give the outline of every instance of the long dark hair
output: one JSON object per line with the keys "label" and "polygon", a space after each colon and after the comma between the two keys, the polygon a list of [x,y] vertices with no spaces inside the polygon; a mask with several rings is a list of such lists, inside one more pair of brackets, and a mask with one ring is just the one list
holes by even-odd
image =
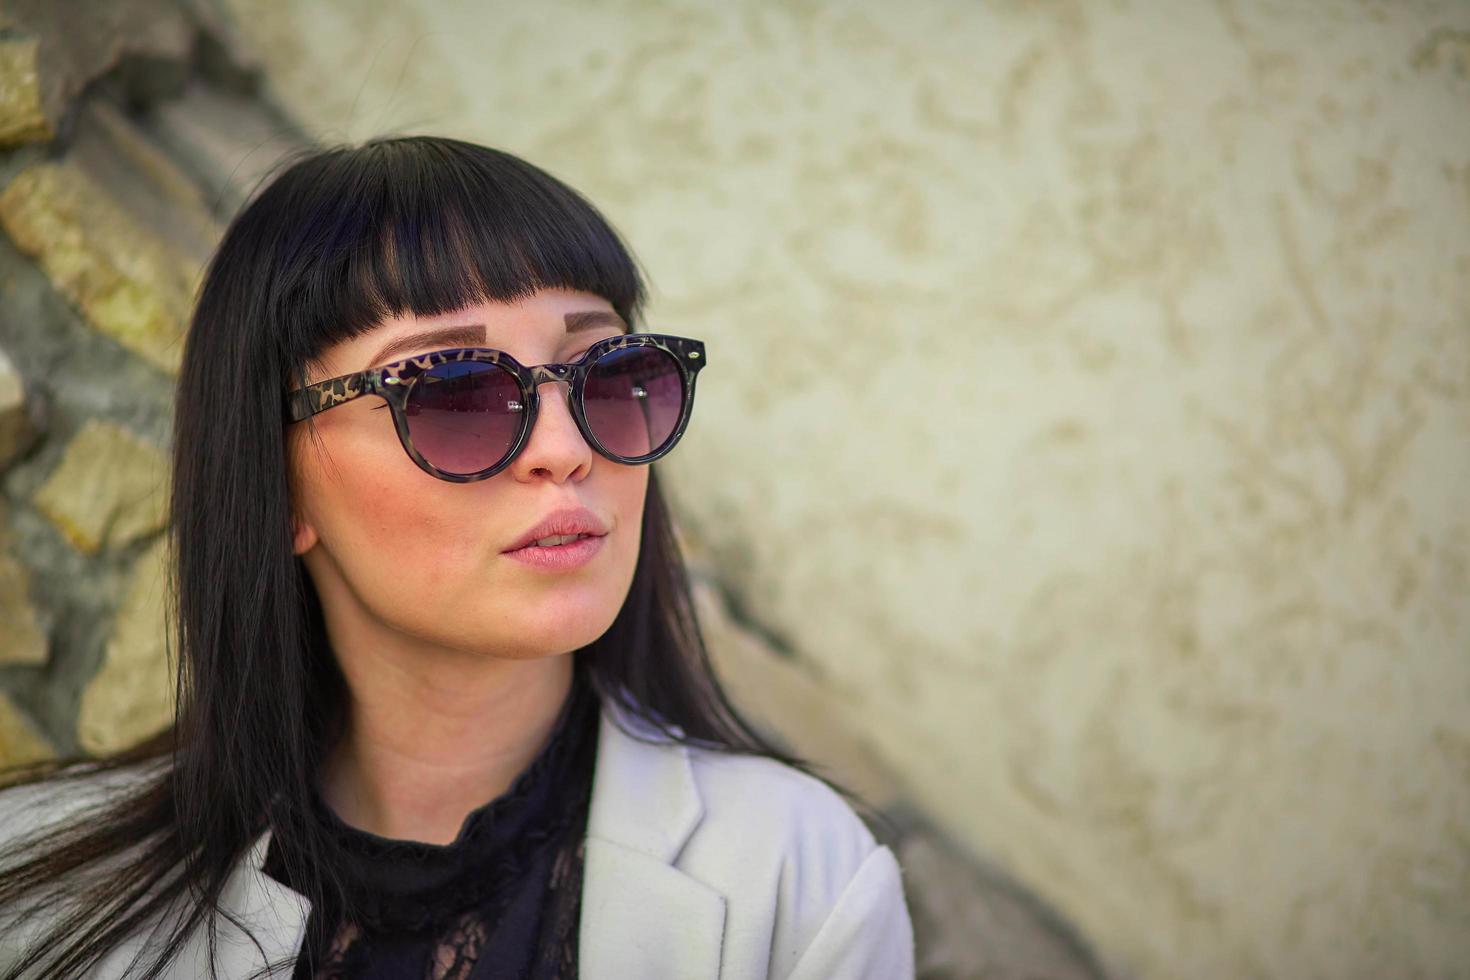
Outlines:
{"label": "long dark hair", "polygon": [[[6,975],[75,976],[170,909],[185,909],[149,946],[156,954],[141,976],[156,977],[202,923],[214,953],[219,898],[229,872],[268,826],[300,843],[304,867],[291,869],[309,902],[340,903],[342,892],[331,871],[332,843],[308,815],[314,776],[328,749],[346,690],[330,648],[316,591],[292,548],[282,394],[306,382],[307,366],[333,343],[358,335],[389,314],[443,314],[477,301],[514,301],[542,288],[565,287],[601,295],[636,329],[646,292],[635,260],[606,220],[578,192],[512,154],[448,138],[400,137],[312,152],[281,170],[233,219],[207,269],[186,341],[174,416],[168,616],[178,666],[175,722],[169,730],[124,753],[99,760],[68,759],[12,772],[22,782],[69,786],[113,773],[136,774],[41,840],[19,841],[0,868],[0,906],[55,914],[55,923]],[[765,755],[825,780],[871,817],[859,798],[770,742],[739,716],[713,672],[692,606],[688,577],[655,474],[650,474],[637,567],[624,605],[607,633],[577,653],[600,700],[613,699],[677,740],[717,750]]]}

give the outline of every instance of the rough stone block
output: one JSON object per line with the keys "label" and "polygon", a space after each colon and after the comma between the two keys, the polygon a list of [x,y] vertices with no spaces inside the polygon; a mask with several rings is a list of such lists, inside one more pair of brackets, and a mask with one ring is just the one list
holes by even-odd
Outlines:
{"label": "rough stone block", "polygon": [[0,348],[0,471],[4,470],[13,459],[23,451],[33,435],[33,429],[27,410],[24,386],[20,375],[4,350]]}
{"label": "rough stone block", "polygon": [[105,547],[118,547],[162,528],[167,513],[168,465],[162,451],[114,423],[94,419],[86,423],[67,447],[59,464],[33,496],[33,503],[79,551],[91,554]]}
{"label": "rough stone block", "polygon": [[198,266],[156,240],[130,217],[78,167],[62,163],[44,163],[26,168],[0,193],[0,224],[24,253],[35,257],[58,290],[99,330],[167,372],[176,374]]}
{"label": "rough stone block", "polygon": [[54,133],[42,105],[40,79],[37,63],[40,43],[33,39],[0,39],[0,146],[51,139]]}
{"label": "rough stone block", "polygon": [[172,0],[118,0],[86,4],[80,17],[77,5],[49,0],[7,0],[3,18],[7,30],[19,36],[12,39],[22,66],[31,66],[19,75],[25,85],[35,87],[17,94],[22,105],[33,101],[45,122],[47,134],[30,138],[51,138],[62,130],[73,100],[97,78],[112,72],[128,93],[142,100],[167,94],[167,89],[159,90],[160,80],[183,78],[193,51],[195,27],[180,5]]}
{"label": "rough stone block", "polygon": [[192,274],[203,267],[224,230],[214,218],[204,192],[189,173],[154,138],[137,124],[136,120],[105,99],[90,99],[80,107],[69,159],[153,240],[177,253]]}
{"label": "rough stone block", "polygon": [[24,565],[4,550],[0,550],[0,622],[4,627],[0,632],[0,663],[44,664],[47,658],[46,638],[29,599],[29,575]]}
{"label": "rough stone block", "polygon": [[167,538],[162,536],[138,559],[106,649],[103,665],[83,692],[77,726],[78,740],[83,749],[96,755],[122,750],[165,728],[173,718],[174,675],[169,665],[166,622]]}
{"label": "rough stone block", "polygon": [[0,195],[0,222],[22,252],[34,257],[61,293],[69,299],[95,328],[169,373],[176,374],[198,266],[146,232],[79,168],[66,162],[33,165],[16,176]]}
{"label": "rough stone block", "polygon": [[228,92],[196,81],[179,98],[157,104],[142,121],[151,137],[200,181],[209,199],[224,212],[232,212],[243,203],[249,191],[267,177],[280,160],[302,149],[305,144],[274,108],[255,99]]}
{"label": "rough stone block", "polygon": [[4,692],[0,692],[0,767],[30,763],[53,758],[55,754],[53,749],[41,734],[21,713]]}

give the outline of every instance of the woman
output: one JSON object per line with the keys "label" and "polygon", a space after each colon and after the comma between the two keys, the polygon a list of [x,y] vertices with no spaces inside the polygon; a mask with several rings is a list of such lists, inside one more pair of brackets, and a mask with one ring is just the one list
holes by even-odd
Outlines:
{"label": "woman", "polygon": [[896,862],[836,791],[751,731],[725,699],[702,646],[678,549],[650,462],[674,448],[688,421],[705,347],[693,339],[635,332],[645,292],[633,259],[600,214],[571,189],[515,156],[453,140],[416,136],[318,152],[283,170],[231,223],[206,274],[184,352],[176,413],[170,538],[179,669],[175,726],[116,759],[50,767],[0,796],[0,976],[565,977],[901,977],[913,974],[912,933]]}

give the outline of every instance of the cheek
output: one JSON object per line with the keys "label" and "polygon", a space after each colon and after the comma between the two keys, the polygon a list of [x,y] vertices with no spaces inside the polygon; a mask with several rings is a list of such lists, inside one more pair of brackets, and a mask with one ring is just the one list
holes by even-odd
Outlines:
{"label": "cheek", "polygon": [[378,479],[364,482],[363,491],[348,505],[353,509],[342,516],[352,526],[348,533],[361,539],[362,545],[372,549],[383,566],[387,578],[399,589],[416,589],[423,586],[436,587],[462,576],[471,562],[482,556],[485,546],[482,528],[471,522],[472,514],[461,499],[453,499],[454,484],[442,484],[452,492],[447,500],[439,489],[422,485],[428,478],[419,472],[406,479]]}
{"label": "cheek", "polygon": [[330,432],[323,427],[320,449],[307,443],[300,471],[308,510],[324,544],[347,575],[369,591],[434,587],[463,573],[466,564],[477,559],[485,544],[476,537],[486,524],[483,498],[477,506],[476,494],[464,492],[468,487],[436,480],[419,470],[403,451],[388,420],[373,417],[367,425],[341,426]]}
{"label": "cheek", "polygon": [[642,520],[647,492],[649,467],[643,466],[635,468],[622,467],[614,491],[615,507],[621,522],[620,559],[629,580],[640,549]]}

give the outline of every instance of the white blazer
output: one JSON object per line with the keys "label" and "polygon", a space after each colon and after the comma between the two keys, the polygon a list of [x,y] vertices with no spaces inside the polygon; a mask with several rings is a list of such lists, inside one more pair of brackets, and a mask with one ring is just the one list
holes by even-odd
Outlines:
{"label": "white blazer", "polygon": [[[819,780],[767,758],[727,755],[674,742],[614,705],[604,704],[588,822],[579,942],[580,975],[591,980],[832,980],[909,980],[915,972],[912,926],[902,889],[900,868],[889,848],[878,843],[846,801]],[[246,978],[272,960],[294,958],[300,948],[310,907],[305,899],[260,870],[271,835],[265,832],[231,874],[220,901],[223,907],[249,925],[262,950],[226,920],[219,921],[218,967],[222,979]],[[0,795],[0,841],[56,818],[59,808],[10,805],[24,790]],[[202,928],[165,975],[172,980],[209,976]],[[128,965],[148,937],[142,934],[110,953],[91,976],[111,980],[128,976]],[[39,925],[23,932],[0,923],[0,968],[10,965]],[[614,712],[631,728],[658,745],[627,736],[613,721]]]}

